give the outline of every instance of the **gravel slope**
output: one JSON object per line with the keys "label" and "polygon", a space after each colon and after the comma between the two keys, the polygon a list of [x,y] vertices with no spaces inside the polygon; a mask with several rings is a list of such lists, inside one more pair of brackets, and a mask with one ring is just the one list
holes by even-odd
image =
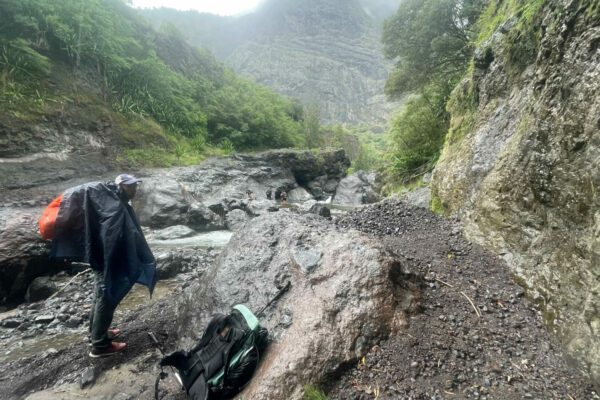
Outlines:
{"label": "gravel slope", "polygon": [[523,289],[514,282],[504,262],[463,238],[459,221],[441,219],[424,209],[415,208],[396,200],[385,201],[353,211],[336,222],[340,227],[357,229],[379,237],[402,261],[402,267],[412,274],[421,286],[422,299],[408,319],[406,330],[390,336],[388,340],[373,348],[368,355],[328,388],[328,398],[336,399],[599,399],[590,382],[569,366],[563,357],[560,346],[544,327],[542,315],[526,297]]}

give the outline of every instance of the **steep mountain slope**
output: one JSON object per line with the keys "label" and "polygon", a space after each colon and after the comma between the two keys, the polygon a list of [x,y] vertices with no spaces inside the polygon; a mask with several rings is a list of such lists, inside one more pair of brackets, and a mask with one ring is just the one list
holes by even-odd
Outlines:
{"label": "steep mountain slope", "polygon": [[482,21],[490,27],[481,39],[470,75],[455,91],[452,106],[453,127],[433,179],[434,203],[449,213],[461,212],[471,237],[494,248],[503,255],[543,311],[546,322],[561,337],[569,353],[596,383],[600,381],[600,199],[597,194],[600,181],[600,3],[596,0],[548,0],[529,3],[521,7],[512,2],[500,3],[492,2]]}
{"label": "steep mountain slope", "polygon": [[380,41],[380,29],[383,18],[395,9],[398,0],[381,0],[374,2],[351,0],[271,0],[264,3],[255,13],[235,18],[162,9],[156,10],[146,10],[142,13],[157,25],[168,22],[177,26],[191,43],[208,47],[221,59],[240,73],[255,78],[257,82],[268,85],[280,93],[298,98],[305,103],[318,104],[325,122],[362,122],[383,125],[388,117],[392,106],[383,97],[383,88],[390,64],[383,58]]}
{"label": "steep mountain slope", "polygon": [[55,2],[47,0],[3,0],[0,5],[3,22],[0,26],[0,173],[0,188],[19,186],[24,181],[35,185],[123,167],[158,166],[197,162],[209,153],[255,148],[292,147],[301,142],[302,116],[297,104],[234,74],[206,50],[195,49],[173,31],[157,32],[122,0],[92,1],[85,8],[80,1]]}

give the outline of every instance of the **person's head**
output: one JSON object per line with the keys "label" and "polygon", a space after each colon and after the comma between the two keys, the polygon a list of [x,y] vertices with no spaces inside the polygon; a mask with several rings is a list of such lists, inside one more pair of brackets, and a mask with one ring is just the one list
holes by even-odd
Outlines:
{"label": "person's head", "polygon": [[120,174],[115,178],[115,183],[118,187],[120,192],[129,200],[133,199],[136,195],[138,183],[142,181],[134,176],[127,174]]}

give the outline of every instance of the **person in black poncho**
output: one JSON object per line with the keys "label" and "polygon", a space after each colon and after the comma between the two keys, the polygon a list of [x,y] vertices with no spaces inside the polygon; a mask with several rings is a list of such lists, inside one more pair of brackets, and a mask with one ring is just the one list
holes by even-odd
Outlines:
{"label": "person in black poncho", "polygon": [[90,332],[92,348],[88,356],[96,358],[116,354],[126,349],[126,343],[112,340],[121,333],[119,329],[111,328],[114,312],[119,303],[136,283],[146,285],[152,293],[156,280],[156,263],[129,201],[135,197],[138,183],[142,181],[131,175],[121,174],[112,183],[92,182],[69,189],[63,193],[57,218],[51,256],[55,258],[89,263],[94,275],[95,285],[94,296],[90,316]]}

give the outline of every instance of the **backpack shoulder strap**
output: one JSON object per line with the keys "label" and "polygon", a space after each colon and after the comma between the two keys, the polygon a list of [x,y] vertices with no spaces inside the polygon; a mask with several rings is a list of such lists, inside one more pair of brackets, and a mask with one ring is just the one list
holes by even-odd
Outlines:
{"label": "backpack shoulder strap", "polygon": [[232,308],[240,312],[246,321],[247,324],[250,329],[250,330],[255,331],[259,326],[259,322],[255,315],[244,305],[240,304],[237,305]]}

